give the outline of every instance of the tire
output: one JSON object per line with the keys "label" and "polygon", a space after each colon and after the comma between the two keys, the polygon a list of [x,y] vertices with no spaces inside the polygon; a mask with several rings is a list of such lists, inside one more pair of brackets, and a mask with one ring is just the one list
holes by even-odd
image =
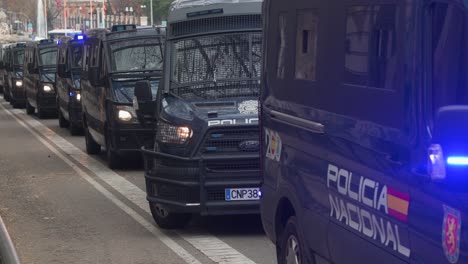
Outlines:
{"label": "tire", "polygon": [[179,229],[184,227],[190,222],[192,215],[185,213],[173,213],[169,212],[163,208],[154,203],[149,203],[151,213],[155,221],[160,228],[165,229]]}
{"label": "tire", "polygon": [[27,100],[26,103],[26,113],[29,115],[31,115],[35,113],[35,108],[32,106],[30,104]]}
{"label": "tire", "polygon": [[286,226],[284,230],[277,241],[278,260],[278,264],[307,264],[305,256],[304,245],[303,241],[300,235],[298,235],[303,233],[299,229],[296,216],[291,216],[288,220]]}
{"label": "tire", "polygon": [[99,154],[101,151],[101,146],[96,142],[95,142],[90,133],[88,128],[86,126],[85,131],[85,135],[86,151],[88,154],[93,155]]}
{"label": "tire", "polygon": [[5,92],[4,95],[4,97],[5,101],[9,102],[10,100],[8,93],[9,92]]}
{"label": "tire", "polygon": [[106,132],[106,154],[108,167],[111,169],[118,169],[120,166],[120,158],[119,154],[112,150],[111,143],[110,145],[111,136],[110,138],[110,133]]}
{"label": "tire", "polygon": [[69,121],[65,119],[60,109],[58,109],[58,116],[59,124],[60,128],[65,128],[69,127],[70,123]]}

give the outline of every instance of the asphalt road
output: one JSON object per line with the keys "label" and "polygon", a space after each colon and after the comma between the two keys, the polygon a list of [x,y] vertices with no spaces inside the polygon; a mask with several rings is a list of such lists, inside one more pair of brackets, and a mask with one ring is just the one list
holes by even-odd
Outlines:
{"label": "asphalt road", "polygon": [[106,165],[104,156],[88,156],[85,152],[84,138],[80,136],[70,136],[68,130],[59,128],[57,119],[38,120],[36,116],[26,116],[24,109],[14,109],[1,98],[0,105],[0,215],[4,220],[22,263],[43,263],[47,264],[64,263],[101,263],[144,264],[155,263],[168,264],[243,263],[274,264],[276,255],[274,246],[264,235],[259,216],[195,217],[186,229],[168,232],[160,229],[155,225],[146,202],[143,170],[140,164],[133,162],[126,164],[129,169],[115,171],[109,170]]}

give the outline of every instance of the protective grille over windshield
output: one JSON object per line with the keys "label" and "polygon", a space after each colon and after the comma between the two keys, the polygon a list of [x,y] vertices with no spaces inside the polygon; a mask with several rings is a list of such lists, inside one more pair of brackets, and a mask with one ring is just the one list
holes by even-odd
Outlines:
{"label": "protective grille over windshield", "polygon": [[111,65],[112,71],[121,72],[127,71],[150,70],[161,70],[163,61],[162,52],[163,48],[160,40],[155,38],[156,39],[138,39],[129,41],[129,40],[113,43],[111,46],[112,51],[111,60]]}
{"label": "protective grille over windshield", "polygon": [[208,33],[209,32],[224,30],[252,29],[257,29],[262,28],[262,20],[261,15],[240,15],[236,16],[227,16],[208,18],[179,22],[171,24],[171,36],[178,36],[190,34]]}
{"label": "protective grille over windshield", "polygon": [[57,49],[55,48],[51,49],[46,49],[40,50],[40,65],[55,65],[57,62]]}
{"label": "protective grille over windshield", "polygon": [[261,33],[241,33],[237,34],[224,34],[207,36],[185,39],[173,42],[174,48],[172,80],[171,87],[172,91],[180,96],[189,97],[214,98],[225,98],[258,96],[259,92],[259,82],[261,70]]}

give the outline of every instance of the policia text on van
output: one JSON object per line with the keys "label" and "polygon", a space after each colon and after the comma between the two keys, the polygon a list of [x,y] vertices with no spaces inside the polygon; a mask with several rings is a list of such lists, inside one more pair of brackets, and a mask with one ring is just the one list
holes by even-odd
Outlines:
{"label": "policia text on van", "polygon": [[416,263],[421,264],[468,263],[468,231],[466,223],[468,218],[468,78],[468,8],[460,1],[346,1],[342,0],[300,1],[267,0],[264,7],[265,29],[264,83],[261,97],[263,134],[262,163],[263,180],[261,210],[265,231],[278,247],[278,263],[322,263],[345,264],[349,263],[390,264]]}
{"label": "policia text on van", "polygon": [[138,29],[133,25],[114,25],[112,33],[104,30],[94,30],[87,33],[84,46],[84,58],[81,79],[81,97],[86,144],[86,149],[89,154],[96,154],[100,152],[101,146],[105,146],[109,167],[113,168],[119,165],[121,156],[127,153],[135,153],[140,151],[141,146],[146,145],[153,146],[154,135],[151,129],[142,127],[138,122],[132,106],[135,82],[142,80],[149,80],[154,95],[156,92],[162,72],[164,36],[159,29],[152,28]]}
{"label": "policia text on van", "polygon": [[[209,2],[198,0],[174,1],[168,19],[168,30],[164,71],[164,80],[157,97],[156,108],[157,130],[155,149],[144,151],[146,167],[145,171],[147,195],[153,216],[158,225],[164,228],[173,228],[183,226],[193,213],[208,215],[219,214],[245,214],[258,213],[259,199],[259,161],[258,102],[261,59],[261,1],[244,0],[232,1],[213,0]],[[146,94],[137,88],[137,95]]]}

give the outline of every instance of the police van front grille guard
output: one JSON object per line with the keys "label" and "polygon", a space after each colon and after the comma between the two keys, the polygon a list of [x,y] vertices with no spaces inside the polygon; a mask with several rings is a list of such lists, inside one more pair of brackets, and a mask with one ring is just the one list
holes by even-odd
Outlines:
{"label": "police van front grille guard", "polygon": [[[236,171],[236,175],[238,175],[235,180],[230,179],[226,180],[221,177],[215,177],[209,174],[214,173],[206,166],[211,162],[226,162],[235,163],[244,160],[259,160],[259,154],[220,156],[206,157],[195,157],[191,158],[181,157],[163,153],[152,151],[142,148],[142,153],[144,158],[145,172],[149,175],[153,175],[152,177],[160,181],[173,184],[175,180],[159,177],[154,177],[154,159],[171,159],[186,163],[195,162],[198,164],[199,172],[199,179],[193,179],[199,183],[200,191],[200,200],[201,211],[206,211],[206,206],[208,202],[219,201],[224,200],[224,188],[227,186],[234,186],[240,184],[244,186],[260,186],[260,171],[259,166],[255,169],[247,171]],[[254,179],[253,175],[259,175]],[[216,174],[225,174],[219,172]],[[245,175],[248,175],[247,180]],[[190,181],[186,183],[189,184]]]}
{"label": "police van front grille guard", "polygon": [[235,129],[229,128],[215,128],[209,129],[198,151],[198,155],[217,155],[222,154],[259,153],[259,128],[257,127],[239,127]]}
{"label": "police van front grille guard", "polygon": [[262,28],[262,20],[261,15],[256,14],[254,15],[245,15],[225,16],[206,18],[172,23],[169,28],[170,28],[169,36],[176,37],[186,35],[196,34],[207,33],[218,31],[242,30],[251,29],[257,29]]}
{"label": "police van front grille guard", "polygon": [[171,87],[171,92],[177,95],[186,100],[215,99],[235,98],[246,97],[259,97],[260,93],[260,79],[252,79],[250,80],[234,80],[214,82],[208,81],[190,85],[182,86],[175,86]]}

